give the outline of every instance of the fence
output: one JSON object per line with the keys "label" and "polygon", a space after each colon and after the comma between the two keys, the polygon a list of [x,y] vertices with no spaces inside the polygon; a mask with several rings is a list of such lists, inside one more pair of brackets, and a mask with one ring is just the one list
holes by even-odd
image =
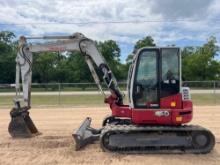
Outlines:
{"label": "fence", "polygon": [[[38,84],[32,83],[32,105],[37,106],[49,106],[58,105],[69,106],[67,105],[74,106],[82,106],[103,105],[103,97],[99,91],[95,83],[58,83]],[[220,105],[220,81],[184,81],[182,86],[187,86],[191,88],[192,97],[194,104],[199,105]],[[14,85],[12,84],[0,84],[0,107],[5,106],[12,106],[13,102],[13,98],[15,94]],[[126,82],[119,82],[119,86],[126,95]],[[107,91],[107,87],[103,84],[102,85],[104,91]],[[125,102],[127,100],[125,97]]]}

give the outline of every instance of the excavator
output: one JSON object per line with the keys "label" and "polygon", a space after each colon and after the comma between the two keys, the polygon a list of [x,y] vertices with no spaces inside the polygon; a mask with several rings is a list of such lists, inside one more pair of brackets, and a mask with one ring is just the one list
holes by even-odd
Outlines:
{"label": "excavator", "polygon": [[[180,48],[176,47],[145,47],[140,49],[133,55],[133,59],[128,74],[127,88],[129,105],[123,103],[124,95],[120,90],[117,81],[108,65],[98,49],[95,42],[80,33],[74,33],[73,35],[67,36],[59,36],[27,37],[21,36],[19,40],[18,51],[16,59],[16,95],[14,99],[14,106],[10,112],[11,120],[9,124],[8,131],[13,138],[26,138],[35,136],[40,134],[29,114],[29,110],[31,107],[31,85],[33,53],[46,52],[80,51],[88,65],[95,82],[104,96],[104,102],[109,105],[112,114],[103,119],[102,128],[96,129],[91,127],[91,118],[87,117],[76,131],[72,135],[75,141],[75,150],[79,150],[85,146],[98,140],[103,151],[126,153],[183,153],[204,154],[209,152],[214,148],[215,142],[215,137],[211,131],[200,126],[187,124],[192,120],[193,114],[193,105],[191,100],[190,89],[182,86],[181,73],[181,55]],[[100,85],[100,77],[103,76],[103,80],[110,91],[110,95],[107,96]],[[53,40],[41,43],[28,43],[27,39]],[[22,88],[23,94],[21,94],[20,80],[22,80]],[[98,69],[102,75],[97,74]]]}

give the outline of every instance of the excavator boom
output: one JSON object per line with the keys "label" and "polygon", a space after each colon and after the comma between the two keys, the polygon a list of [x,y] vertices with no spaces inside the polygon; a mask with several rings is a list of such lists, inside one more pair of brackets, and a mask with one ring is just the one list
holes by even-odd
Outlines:
{"label": "excavator boom", "polygon": [[[46,52],[52,52],[75,51],[79,51],[84,56],[85,60],[88,65],[95,82],[102,93],[103,93],[99,78],[94,67],[94,63],[103,75],[104,80],[111,93],[111,96],[115,99],[118,104],[122,104],[123,100],[122,95],[118,86],[115,78],[113,74],[107,64],[105,60],[97,48],[95,42],[90,39],[85,37],[82,33],[76,33],[70,36],[55,36],[33,37],[27,37],[21,36],[19,42],[18,51],[16,59],[16,96],[14,99],[15,106],[11,111],[11,121],[9,125],[9,133],[14,137],[32,137],[33,134],[37,134],[38,131],[30,117],[28,111],[31,107],[31,85],[32,77],[33,53]],[[29,44],[26,39],[35,39],[52,40],[56,42],[46,42],[38,44]],[[20,77],[22,81],[23,96],[21,95],[20,88]]]}

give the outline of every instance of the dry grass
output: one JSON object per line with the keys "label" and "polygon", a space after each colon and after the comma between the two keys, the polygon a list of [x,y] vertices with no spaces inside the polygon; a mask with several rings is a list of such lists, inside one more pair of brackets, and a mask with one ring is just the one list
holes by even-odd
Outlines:
{"label": "dry grass", "polygon": [[[40,108],[31,110],[31,116],[39,130],[44,134],[30,139],[12,139],[7,132],[7,127],[10,120],[8,109],[1,109],[0,114],[0,165],[15,164],[21,165],[40,164],[50,165],[61,164],[129,164],[155,164],[159,165],[162,164],[177,165],[196,164],[203,165],[220,164],[220,144],[217,143],[214,150],[210,153],[205,155],[129,155],[103,152],[100,148],[98,143],[87,146],[86,148],[78,152],[74,151],[74,143],[71,134],[81,123],[85,117],[90,116],[93,118],[93,126],[99,128],[103,117],[111,111],[106,108],[96,108],[59,108],[44,109]],[[198,124],[208,128],[215,134],[217,142],[220,142],[220,107],[214,106],[203,106],[201,107],[195,107],[195,110],[193,124]]]}

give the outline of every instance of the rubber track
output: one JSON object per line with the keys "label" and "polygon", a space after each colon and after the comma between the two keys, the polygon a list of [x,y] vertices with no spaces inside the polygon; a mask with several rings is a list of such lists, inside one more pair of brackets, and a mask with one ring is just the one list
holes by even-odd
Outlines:
{"label": "rubber track", "polygon": [[[153,153],[157,154],[162,153],[166,154],[181,153],[185,153],[204,154],[210,152],[213,148],[215,144],[215,138],[213,134],[207,129],[200,126],[194,125],[172,126],[147,126],[125,125],[117,125],[107,124],[103,129],[101,133],[100,139],[100,143],[101,147],[104,151],[116,152],[125,153]],[[182,136],[186,135],[189,136],[193,136],[194,133],[202,132],[208,134],[210,140],[208,146],[207,144],[205,148],[198,148],[191,144],[190,147],[177,147],[179,146],[173,147],[166,146],[156,147],[146,147],[141,146],[131,147],[115,147],[110,146],[103,141],[107,140],[104,138],[110,138],[111,134],[125,134],[132,133],[133,132],[143,132],[147,132],[151,133],[152,132],[156,132],[171,133],[175,133]]]}

